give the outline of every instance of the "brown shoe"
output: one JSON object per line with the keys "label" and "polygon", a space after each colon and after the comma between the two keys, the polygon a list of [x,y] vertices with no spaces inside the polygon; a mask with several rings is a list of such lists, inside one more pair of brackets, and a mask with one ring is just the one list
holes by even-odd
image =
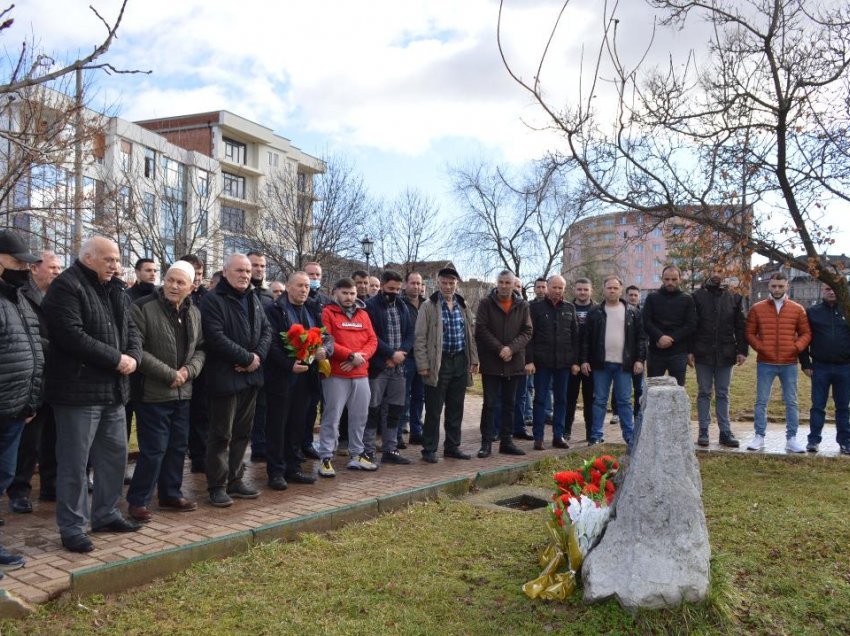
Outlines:
{"label": "brown shoe", "polygon": [[159,499],[159,507],[166,510],[181,512],[187,512],[197,510],[197,503],[184,498],[180,498],[178,499]]}
{"label": "brown shoe", "polygon": [[540,451],[545,450],[544,442],[541,440],[535,440],[533,445],[533,449],[535,450],[539,450]]}
{"label": "brown shoe", "polygon": [[130,505],[128,508],[128,515],[137,522],[145,523],[151,520],[153,516],[149,509],[144,506],[136,506]]}
{"label": "brown shoe", "polygon": [[552,445],[554,448],[567,449],[570,447],[566,440],[562,437],[554,437],[553,440]]}

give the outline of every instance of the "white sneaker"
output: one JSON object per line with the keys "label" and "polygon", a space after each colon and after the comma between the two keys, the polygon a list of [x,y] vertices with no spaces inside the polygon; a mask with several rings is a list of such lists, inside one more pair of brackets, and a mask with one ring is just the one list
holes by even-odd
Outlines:
{"label": "white sneaker", "polygon": [[785,448],[786,452],[799,453],[805,453],[806,451],[805,446],[796,439],[796,437],[792,437],[787,439]]}
{"label": "white sneaker", "polygon": [[362,453],[358,456],[350,459],[347,465],[347,469],[358,470],[374,471],[378,469],[377,465],[369,460],[365,453]]}
{"label": "white sneaker", "polygon": [[335,477],[335,470],[333,466],[330,457],[322,459],[318,469],[318,476],[330,478]]}
{"label": "white sneaker", "polygon": [[763,435],[755,434],[752,439],[748,444],[746,448],[749,450],[760,450],[764,449],[765,444],[765,440]]}

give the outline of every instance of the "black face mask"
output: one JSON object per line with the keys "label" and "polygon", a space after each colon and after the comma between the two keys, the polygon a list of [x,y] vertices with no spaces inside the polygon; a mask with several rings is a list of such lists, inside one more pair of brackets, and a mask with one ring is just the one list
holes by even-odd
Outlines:
{"label": "black face mask", "polygon": [[394,303],[397,298],[398,298],[399,294],[394,292],[384,292],[383,294],[386,301],[390,304]]}
{"label": "black face mask", "polygon": [[5,269],[0,277],[8,284],[16,288],[24,285],[27,281],[29,277],[29,270],[19,270]]}

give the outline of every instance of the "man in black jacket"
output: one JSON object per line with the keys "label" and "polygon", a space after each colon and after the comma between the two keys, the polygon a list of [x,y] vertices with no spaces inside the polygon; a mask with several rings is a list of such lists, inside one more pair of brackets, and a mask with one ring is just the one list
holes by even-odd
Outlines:
{"label": "man in black jacket", "polygon": [[[32,513],[31,492],[31,482],[37,463],[39,472],[40,492],[40,499],[44,501],[55,501],[56,463],[56,430],[52,407],[45,403],[38,410],[34,419],[24,428],[18,450],[15,476],[7,490],[10,511],[17,513]],[[31,265],[29,278],[20,288],[38,319],[42,348],[46,353],[49,344],[46,318],[41,308],[41,303],[50,284],[61,272],[60,259],[51,251],[44,251],[39,261]]]}
{"label": "man in black jacket", "polygon": [[721,285],[724,274],[723,267],[715,267],[701,288],[693,294],[697,317],[697,324],[691,343],[688,361],[696,370],[698,389],[697,403],[699,424],[698,445],[709,446],[709,429],[711,421],[710,404],[713,388],[715,396],[716,414],[720,431],[719,444],[729,447],[738,447],[740,443],[733,434],[730,427],[728,394],[734,364],[741,365],[746,361],[748,346],[746,338],[746,320],[743,312],[741,296],[730,292]]}
{"label": "man in black jacket", "polygon": [[[592,369],[587,375],[583,373],[571,376],[567,389],[567,400],[565,422],[565,436],[566,440],[570,439],[578,401],[579,393],[582,397],[583,411],[586,438],[589,442],[592,433],[593,417],[592,407],[594,394]],[[578,278],[574,283],[574,295],[572,303],[576,312],[580,339],[589,313],[596,305],[592,299],[592,282],[586,278]],[[548,397],[544,396],[548,403]]]}
{"label": "man in black jacket", "polygon": [[608,399],[613,383],[618,415],[623,438],[630,447],[633,443],[633,416],[631,403],[632,375],[642,373],[646,356],[646,340],[640,314],[621,298],[622,282],[619,277],[611,275],[605,278],[603,286],[604,301],[590,312],[582,336],[580,352],[581,372],[586,376],[593,372],[594,384],[593,427],[589,445],[603,443],[603,431]]}
{"label": "man in black jacket", "polygon": [[132,302],[137,300],[154,292],[156,288],[156,284],[158,269],[153,259],[149,258],[139,258],[134,265],[135,278],[135,282],[132,287],[127,288],[126,292]]}
{"label": "man in black jacket", "polygon": [[139,525],[124,518],[119,510],[127,453],[125,406],[129,396],[129,377],[136,369],[142,355],[140,337],[129,311],[129,303],[121,281],[116,277],[120,267],[120,253],[114,242],[102,237],[93,237],[83,243],[79,259],[53,281],[42,303],[50,333],[50,343],[45,372],[45,399],[53,406],[57,427],[57,493],[56,516],[63,545],[72,552],[90,552],[94,547],[87,535],[89,516],[89,498],[86,476],[86,465],[90,455],[95,478],[91,515],[92,532],[128,532],[137,530]]}
{"label": "man in black jacket", "polygon": [[817,452],[822,439],[821,435],[825,419],[825,410],[830,387],[835,405],[836,437],[842,455],[850,455],[850,328],[837,302],[835,291],[825,283],[822,287],[822,301],[806,310],[812,333],[811,343],[800,355],[801,365],[804,373],[812,379],[811,392],[810,428],[806,449],[810,452]]}
{"label": "man in black jacket", "polygon": [[[30,422],[40,405],[43,366],[44,362],[37,317],[24,296],[21,289],[29,277],[28,263],[36,262],[38,258],[31,254],[21,237],[11,231],[0,231],[0,493],[9,485],[15,475],[15,466],[19,442],[26,423]],[[24,566],[25,559],[0,547],[0,579],[4,570],[12,570]]]}
{"label": "man in black jacket", "polygon": [[377,431],[383,420],[382,439],[382,456],[381,463],[410,464],[410,460],[400,454],[397,448],[399,424],[404,407],[406,382],[405,373],[407,359],[411,354],[414,342],[414,328],[406,304],[399,298],[402,282],[402,275],[392,269],[382,272],[380,292],[367,300],[366,306],[377,340],[377,351],[369,360],[369,384],[371,393],[368,416],[363,438],[365,453],[374,464]]}
{"label": "man in black jacket", "polygon": [[201,305],[202,321],[207,358],[206,365],[207,390],[210,397],[210,419],[206,464],[208,488],[212,505],[219,507],[232,506],[232,498],[256,498],[260,493],[243,482],[243,459],[250,438],[258,391],[263,384],[263,375],[260,366],[268,351],[271,339],[271,330],[260,300],[251,287],[251,262],[244,254],[232,254],[227,259],[221,280],[212,291],[205,296]]}
{"label": "man in black jacket", "polygon": [[550,387],[553,387],[553,448],[569,448],[564,436],[567,388],[571,375],[575,377],[579,373],[578,356],[579,341],[578,324],[574,306],[564,300],[565,279],[557,274],[548,279],[546,297],[530,304],[530,313],[533,329],[533,337],[526,350],[526,369],[535,379],[535,396],[533,410],[534,450],[543,450],[545,399]]}
{"label": "man in black jacket", "polygon": [[680,290],[680,273],[677,267],[667,265],[662,272],[662,287],[648,295],[642,311],[642,318],[649,342],[647,369],[647,377],[663,376],[666,372],[677,380],[679,386],[684,386],[688,359],[689,341],[697,325],[696,309],[692,297]]}
{"label": "man in black jacket", "polygon": [[265,307],[272,335],[268,356],[263,365],[265,377],[265,388],[268,398],[266,441],[268,485],[275,490],[286,490],[288,483],[313,484],[316,478],[311,474],[302,471],[302,454],[305,415],[315,396],[321,392],[318,361],[327,359],[327,343],[318,349],[313,361],[297,361],[286,345],[285,336],[293,325],[299,324],[306,330],[323,327],[321,312],[317,304],[309,299],[309,278],[304,271],[290,273],[285,290],[272,304]]}

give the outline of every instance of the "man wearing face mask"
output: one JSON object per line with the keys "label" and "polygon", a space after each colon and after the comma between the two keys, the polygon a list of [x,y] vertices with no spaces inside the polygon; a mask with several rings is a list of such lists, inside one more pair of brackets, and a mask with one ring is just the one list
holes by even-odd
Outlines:
{"label": "man wearing face mask", "polygon": [[321,291],[321,287],[323,271],[321,265],[317,262],[309,262],[304,265],[304,272],[309,276],[309,299],[317,304],[320,312],[322,311],[324,307],[333,302],[332,298]]}
{"label": "man wearing face mask", "polygon": [[406,305],[399,297],[403,280],[400,273],[388,269],[382,273],[380,292],[367,301],[366,306],[378,343],[376,354],[369,360],[369,381],[371,396],[367,422],[363,440],[366,453],[374,463],[377,430],[382,418],[382,411],[386,413],[382,436],[382,463],[409,464],[410,460],[400,454],[397,445],[398,428],[405,403],[405,365],[414,343],[414,328]]}
{"label": "man wearing face mask", "polygon": [[[14,477],[18,446],[25,424],[31,420],[40,404],[44,361],[37,316],[22,293],[22,288],[29,278],[27,264],[37,262],[38,258],[30,253],[24,241],[15,233],[8,231],[0,231],[0,492],[6,489]],[[9,553],[0,546],[0,579],[4,570],[11,570],[23,567],[25,558]]]}

